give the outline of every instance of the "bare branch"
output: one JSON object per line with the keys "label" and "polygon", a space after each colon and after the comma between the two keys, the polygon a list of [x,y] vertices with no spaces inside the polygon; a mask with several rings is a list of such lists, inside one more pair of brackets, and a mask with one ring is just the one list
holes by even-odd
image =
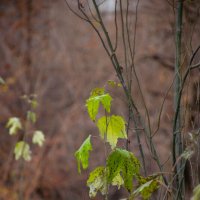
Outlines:
{"label": "bare branch", "polygon": [[64,1],[66,4],[69,10],[79,18],[83,20],[88,22],[88,20],[80,15],[74,10],[72,9],[68,2],[68,0],[64,0]]}

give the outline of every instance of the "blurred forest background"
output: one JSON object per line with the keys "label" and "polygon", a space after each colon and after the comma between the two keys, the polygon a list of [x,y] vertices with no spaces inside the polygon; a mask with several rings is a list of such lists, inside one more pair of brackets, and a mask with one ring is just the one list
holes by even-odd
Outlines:
{"label": "blurred forest background", "polygon": [[[27,107],[21,97],[26,94],[36,94],[38,102],[37,114],[38,118],[35,126],[44,132],[46,138],[45,145],[41,148],[32,147],[32,161],[24,163],[23,178],[24,199],[43,200],[78,200],[89,199],[86,183],[88,171],[78,174],[74,153],[88,134],[98,135],[94,125],[90,121],[84,105],[92,88],[104,86],[108,80],[117,80],[116,75],[106,54],[95,33],[88,24],[77,18],[67,7],[64,0],[55,1],[51,0],[46,1],[34,0],[0,0],[0,75],[7,84],[0,87],[0,200],[18,200],[19,180],[21,168],[19,162],[15,160],[12,151],[16,142],[20,138],[9,136],[8,131],[5,127],[8,119],[13,116],[25,119]],[[173,73],[175,49],[174,40],[174,10],[171,1],[163,0],[141,0],[138,9],[138,19],[135,64],[151,118],[152,126],[156,128],[159,111],[162,101],[167,90],[170,86],[174,77]],[[186,1],[184,8],[184,30],[183,34],[185,62],[187,61],[190,54],[200,43],[200,19],[199,15],[200,1]],[[186,106],[184,133],[199,128],[200,120],[199,112],[200,72],[192,73],[186,88],[184,102]],[[158,135],[154,140],[163,163],[170,154],[171,141],[169,136],[172,132],[173,100],[173,86],[166,99],[161,120],[161,124]],[[113,112],[120,114],[126,118],[128,111],[122,89],[118,88],[111,91],[114,99]],[[101,147],[102,143],[95,138],[94,153],[91,159],[90,169],[105,162],[104,151]],[[110,35],[114,34],[112,12],[112,2],[101,9],[109,27]],[[132,133],[131,138],[131,150],[138,156],[138,145]],[[137,100],[139,109],[144,110],[138,93],[138,89],[133,87],[133,94]],[[149,175],[156,170],[155,163],[151,160],[148,164]],[[131,15],[135,21],[135,0],[133,0]],[[120,195],[113,191],[110,199],[120,199]],[[150,156],[147,150],[145,157]],[[96,199],[103,199],[99,195]],[[199,60],[200,53],[196,59]]]}

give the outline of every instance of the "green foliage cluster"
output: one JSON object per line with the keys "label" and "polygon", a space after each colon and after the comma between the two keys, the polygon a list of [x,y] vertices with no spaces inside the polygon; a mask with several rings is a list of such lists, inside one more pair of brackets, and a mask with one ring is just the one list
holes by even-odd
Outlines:
{"label": "green foliage cluster", "polygon": [[[140,173],[140,168],[141,166],[139,161],[132,152],[117,147],[118,139],[127,139],[126,127],[126,123],[125,119],[121,116],[117,115],[111,115],[111,103],[113,99],[110,94],[106,92],[104,88],[94,88],[90,94],[90,97],[86,101],[86,105],[88,113],[90,118],[95,124],[99,130],[99,134],[101,139],[109,144],[111,148],[111,151],[107,157],[106,164],[105,166],[98,166],[91,172],[87,181],[87,185],[89,188],[89,194],[90,198],[94,198],[99,191],[103,195],[108,195],[110,186],[116,186],[119,188],[124,187],[128,191],[130,195],[127,199],[133,199],[138,196],[141,196],[144,200],[148,199],[154,191],[158,189],[160,181],[160,176],[155,176],[143,177]],[[83,169],[87,169],[89,165],[89,159],[90,151],[92,151],[91,135],[90,134],[80,147],[75,153],[76,158],[78,163],[78,170],[81,174],[81,165]],[[99,110],[101,105],[105,111],[105,115],[98,118]],[[108,84],[112,86],[116,86],[121,87],[117,83],[110,81]]]}
{"label": "green foliage cluster", "polygon": [[129,151],[117,148],[116,147],[115,151],[111,152],[107,160],[107,167],[109,172],[107,177],[108,183],[111,183],[114,178],[119,174],[121,174],[123,178],[124,182],[124,187],[130,192],[132,191],[133,187],[133,181],[132,183],[133,177],[137,177],[139,175],[140,165],[139,160],[130,152]]}
{"label": "green foliage cluster", "polygon": [[[29,98],[27,95],[25,95],[21,98],[23,99],[29,104],[30,110],[27,111],[26,115],[26,119],[23,125],[22,122],[23,120],[17,117],[13,117],[9,118],[8,123],[7,121],[6,128],[10,129],[9,130],[9,134],[12,135],[17,135],[21,130],[21,134],[23,134],[23,139],[17,142],[15,145],[14,151],[15,159],[18,160],[21,158],[25,160],[26,161],[30,161],[31,159],[31,152],[29,143],[27,142],[26,141],[27,134],[28,130],[27,128],[29,124],[35,124],[37,120],[37,116],[35,110],[36,109],[38,104],[35,95],[31,95]],[[32,143],[35,144],[36,144],[41,147],[43,144],[45,140],[45,137],[42,131],[40,130],[33,130],[32,132],[31,130],[32,139]]]}

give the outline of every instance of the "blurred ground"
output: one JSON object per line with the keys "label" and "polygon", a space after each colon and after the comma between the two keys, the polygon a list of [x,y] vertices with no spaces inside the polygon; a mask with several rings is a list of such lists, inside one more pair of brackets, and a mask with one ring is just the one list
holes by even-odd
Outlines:
{"label": "blurred ground", "polygon": [[[15,116],[25,119],[26,106],[20,97],[25,94],[37,94],[39,105],[37,110],[38,120],[35,126],[44,131],[46,138],[45,146],[40,149],[33,147],[33,160],[25,165],[23,183],[25,199],[41,200],[54,200],[58,199],[77,200],[89,200],[86,182],[89,170],[79,175],[74,157],[74,153],[88,134],[99,135],[87,114],[84,104],[92,88],[101,87],[109,80],[117,80],[116,75],[94,31],[85,23],[72,14],[67,8],[64,1],[32,1],[20,0],[16,1],[0,0],[0,75],[6,82],[8,86],[1,86],[0,91],[0,171],[2,175],[0,179],[0,200],[16,200],[19,184],[18,180],[20,168],[20,164],[14,160],[11,150],[18,138],[9,136],[5,127],[8,117]],[[174,48],[174,11],[167,1],[153,0],[149,1],[141,0],[139,8],[138,23],[138,31],[136,43],[136,67],[149,111],[153,129],[157,127],[157,120],[159,111],[165,92],[169,88],[173,78]],[[170,154],[170,137],[172,128],[173,98],[170,90],[165,103],[161,120],[161,126],[155,138],[155,143],[163,163]],[[191,50],[196,48],[199,44],[200,29],[199,17],[196,13],[198,2],[185,7],[184,19],[191,25],[185,27],[184,38],[186,49],[184,53],[188,57]],[[113,107],[113,113],[120,114],[127,118],[127,109],[121,89],[116,89],[112,93],[115,100]],[[90,169],[105,162],[102,144],[99,140],[94,139],[94,153],[91,158]],[[188,85],[189,97],[195,96],[196,91],[194,83],[199,79],[199,71],[191,80]],[[199,120],[193,119],[193,128],[190,123],[193,114],[188,114],[185,130],[198,128]],[[133,87],[133,95],[137,101],[139,109],[144,112],[137,87]],[[139,156],[137,141],[131,135],[131,150]],[[154,162],[150,161],[148,165],[149,173],[155,171],[156,167]],[[110,28],[110,34],[114,35],[111,18],[107,16],[107,23]],[[186,104],[194,106],[194,98],[186,98]],[[193,39],[191,44],[187,41],[192,32]],[[191,31],[193,23],[197,24],[193,32]],[[197,112],[197,107],[193,106],[193,113]],[[145,158],[150,158],[148,150]],[[121,197],[116,195],[113,199],[118,199]],[[133,22],[136,14],[133,12]],[[118,50],[121,55],[123,50]],[[95,199],[102,199],[100,196]]]}

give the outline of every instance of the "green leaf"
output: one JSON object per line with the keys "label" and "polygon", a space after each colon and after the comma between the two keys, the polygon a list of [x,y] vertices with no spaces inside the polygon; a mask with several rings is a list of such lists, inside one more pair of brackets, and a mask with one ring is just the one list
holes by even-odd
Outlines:
{"label": "green leaf", "polygon": [[106,177],[106,169],[104,167],[100,166],[101,167],[98,167],[91,172],[87,181],[87,186],[90,188],[89,193],[90,198],[94,198],[99,190],[103,196],[104,195],[105,195],[107,190]]}
{"label": "green leaf", "polygon": [[6,125],[6,128],[9,128],[9,133],[10,135],[14,135],[17,134],[18,130],[22,129],[22,127],[20,119],[16,117],[13,117],[9,118],[9,119]]}
{"label": "green leaf", "polygon": [[151,177],[144,178],[140,178],[140,186],[135,190],[131,196],[134,197],[138,196],[140,194],[144,200],[146,200],[150,198],[153,192],[157,190],[159,186],[158,177],[159,176],[149,176]]}
{"label": "green leaf", "polygon": [[22,157],[24,160],[29,161],[31,160],[31,153],[29,144],[23,141],[19,141],[21,142],[16,143],[14,151],[16,161],[17,160],[18,160]]}
{"label": "green leaf", "polygon": [[28,111],[27,114],[27,118],[30,122],[35,123],[37,119],[36,113],[31,111]]}
{"label": "green leaf", "polygon": [[36,109],[38,107],[38,103],[36,99],[31,100],[30,102],[32,109]]}
{"label": "green leaf", "polygon": [[125,120],[120,116],[111,115],[113,116],[109,117],[104,116],[99,119],[97,123],[97,127],[99,128],[100,135],[102,139],[106,139],[106,141],[110,144],[112,149],[114,149],[116,146],[118,139],[119,138],[127,138],[127,136],[125,128]]}
{"label": "green leaf", "polygon": [[5,82],[1,76],[0,77],[0,85],[5,85]]}
{"label": "green leaf", "polygon": [[107,92],[106,94],[105,94],[100,97],[98,98],[100,98],[100,102],[101,102],[105,110],[109,113],[110,113],[110,110],[112,98]]}
{"label": "green leaf", "polygon": [[82,163],[82,168],[85,169],[89,168],[88,167],[89,154],[89,150],[90,151],[92,150],[91,139],[91,135],[88,136],[88,137],[83,143],[79,149],[75,152],[75,156],[77,160],[78,166],[78,172],[81,173],[81,165]]}
{"label": "green leaf", "polygon": [[120,173],[116,175],[113,179],[111,184],[114,186],[117,186],[119,190],[121,186],[124,185],[124,181],[120,174]]}
{"label": "green leaf", "polygon": [[89,117],[90,115],[91,120],[95,121],[99,110],[100,103],[102,104],[105,110],[109,113],[110,113],[110,110],[112,98],[108,93],[105,93],[104,88],[95,88],[91,93],[89,99],[86,100],[86,106],[88,111]]}
{"label": "green leaf", "polygon": [[107,160],[107,164],[106,165],[108,169],[107,179],[108,183],[112,183],[113,180],[120,172],[124,181],[124,185],[126,189],[130,192],[132,191],[133,187],[133,178],[137,176],[139,173],[140,167],[140,163],[138,159],[130,152],[122,149],[116,148],[109,156]]}
{"label": "green leaf", "polygon": [[[90,198],[94,198],[99,190],[103,196],[104,194],[105,196],[108,186],[109,186],[106,177],[107,179],[107,171],[108,169],[102,166],[98,167],[90,173],[90,175],[87,181],[87,185],[90,189],[89,194]],[[119,172],[113,179],[111,183],[113,186],[117,186],[119,190],[121,185],[122,186],[124,183],[123,179]]]}
{"label": "green leaf", "polygon": [[196,186],[193,191],[193,196],[191,200],[199,200],[200,198],[200,184]]}
{"label": "green leaf", "polygon": [[98,113],[100,102],[97,98],[93,97],[95,98],[90,98],[86,101],[86,105],[88,112],[89,115],[91,120],[94,121],[95,121],[96,117],[96,116]]}
{"label": "green leaf", "polygon": [[38,130],[36,132],[35,130],[32,140],[33,144],[37,144],[41,147],[43,144],[45,140],[45,137],[42,131]]}
{"label": "green leaf", "polygon": [[122,87],[122,85],[121,84],[111,80],[108,81],[108,85],[109,85],[113,87]]}

